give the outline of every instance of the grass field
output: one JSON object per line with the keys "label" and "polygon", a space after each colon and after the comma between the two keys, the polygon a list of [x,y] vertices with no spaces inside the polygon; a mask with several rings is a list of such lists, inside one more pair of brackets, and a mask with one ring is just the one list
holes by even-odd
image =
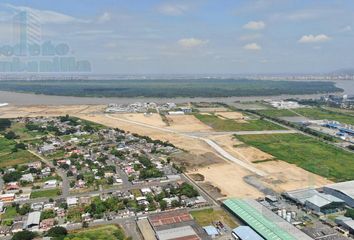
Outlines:
{"label": "grass field", "polygon": [[342,123],[354,125],[354,118],[352,115],[345,113],[337,112],[324,109],[320,108],[300,108],[298,109],[294,109],[295,112],[308,118],[317,120],[324,119],[341,122]]}
{"label": "grass field", "polygon": [[278,130],[285,129],[280,126],[264,120],[259,119],[255,120],[248,120],[248,121],[244,123],[229,119],[222,119],[214,115],[209,115],[195,114],[196,117],[201,121],[212,128],[217,131],[251,131],[272,130]]}
{"label": "grass field", "polygon": [[5,213],[1,215],[1,219],[13,219],[17,214],[16,208],[11,206],[7,206],[9,207],[6,207],[6,209]]}
{"label": "grass field", "polygon": [[234,136],[237,138],[247,144],[255,147],[263,151],[272,155],[278,159],[294,164],[304,169],[337,182],[350,180],[354,180],[354,154],[345,151],[312,138],[299,134],[276,134],[272,135],[254,135]]}
{"label": "grass field", "polygon": [[10,129],[8,130],[15,132],[16,135],[20,137],[21,140],[30,139],[37,138],[35,137],[40,137],[44,135],[43,133],[39,132],[30,131],[27,129],[26,128],[24,123],[13,122]]}
{"label": "grass field", "polygon": [[265,110],[258,110],[257,112],[261,113],[267,116],[272,117],[278,118],[283,117],[289,117],[298,116],[297,114],[289,110],[285,109],[277,110],[279,109],[267,109]]}
{"label": "grass field", "polygon": [[85,229],[77,230],[79,231],[70,232],[68,236],[63,239],[65,240],[77,239],[94,240],[121,240],[126,239],[123,230],[119,227],[115,225],[103,225],[105,226],[94,227]]}
{"label": "grass field", "polygon": [[192,211],[190,212],[193,217],[200,226],[206,226],[211,225],[214,223],[212,222],[220,221],[227,225],[231,228],[234,228],[238,226],[234,219],[223,210],[205,209],[204,210]]}
{"label": "grass field", "polygon": [[38,158],[26,150],[22,150],[20,149],[16,152],[12,152],[12,150],[15,146],[16,142],[12,140],[8,140],[0,136],[0,167],[4,167],[31,162],[40,160]]}
{"label": "grass field", "polygon": [[55,197],[59,195],[60,195],[59,190],[60,189],[56,188],[54,189],[43,190],[33,191],[31,193],[30,198],[36,198],[49,197],[47,198]]}

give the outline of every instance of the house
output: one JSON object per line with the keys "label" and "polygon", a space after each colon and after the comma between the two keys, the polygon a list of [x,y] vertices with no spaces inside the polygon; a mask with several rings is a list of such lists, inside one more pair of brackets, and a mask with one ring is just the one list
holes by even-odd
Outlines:
{"label": "house", "polygon": [[33,175],[30,173],[28,174],[21,175],[23,176],[20,178],[20,181],[31,182],[31,184],[34,180]]}
{"label": "house", "polygon": [[43,208],[43,202],[39,202],[35,203],[32,203],[31,205],[31,209],[35,211],[41,211]]}
{"label": "house", "polygon": [[37,162],[33,162],[28,164],[28,168],[39,169],[42,167],[42,163],[39,161],[35,161]]}
{"label": "house", "polygon": [[39,152],[42,154],[47,154],[51,153],[56,150],[56,147],[52,144],[47,144],[43,145],[43,146],[39,148]]}
{"label": "house", "polygon": [[47,177],[51,175],[51,169],[49,167],[45,167],[45,168],[41,170],[41,177]]}
{"label": "house", "polygon": [[40,229],[45,230],[45,231],[48,230],[54,226],[55,222],[54,218],[48,218],[50,219],[45,219],[41,221],[40,225]]}
{"label": "house", "polygon": [[67,199],[67,203],[68,207],[77,205],[78,203],[78,198],[74,197],[68,197]]}
{"label": "house", "polygon": [[20,186],[19,186],[18,182],[10,182],[6,184],[6,187],[5,187],[7,191],[15,191],[19,190]]}
{"label": "house", "polygon": [[43,210],[50,210],[54,209],[55,205],[54,203],[45,203],[43,207]]}
{"label": "house", "polygon": [[43,188],[47,188],[45,189],[50,188],[56,188],[57,186],[58,181],[54,179],[55,180],[49,180],[44,183]]}
{"label": "house", "polygon": [[15,200],[15,194],[13,193],[8,193],[6,194],[1,194],[0,197],[0,201],[5,202],[3,203],[12,202]]}

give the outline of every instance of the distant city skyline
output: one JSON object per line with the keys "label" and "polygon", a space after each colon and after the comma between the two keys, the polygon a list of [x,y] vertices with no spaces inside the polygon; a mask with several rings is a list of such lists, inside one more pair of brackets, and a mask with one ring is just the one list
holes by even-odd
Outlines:
{"label": "distant city skyline", "polygon": [[[263,74],[286,73],[329,73],[338,69],[347,69],[354,68],[353,42],[354,2],[339,0],[334,1],[326,0],[253,0],[231,1],[227,0],[163,1],[135,1],[109,0],[84,2],[65,0],[59,2],[39,0],[35,1],[13,0],[0,3],[0,45],[14,44],[14,36],[20,34],[13,31],[13,18],[22,11],[29,11],[35,14],[41,24],[40,34],[42,42],[50,40],[56,44],[64,42],[70,45],[71,54],[90,61],[92,65],[92,73],[97,74]],[[0,54],[0,62],[7,58]]]}

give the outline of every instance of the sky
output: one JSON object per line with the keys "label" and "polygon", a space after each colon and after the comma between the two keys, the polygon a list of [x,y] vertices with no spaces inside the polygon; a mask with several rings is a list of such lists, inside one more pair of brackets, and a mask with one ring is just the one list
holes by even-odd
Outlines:
{"label": "sky", "polygon": [[[8,1],[2,0],[0,4],[0,46],[14,43],[12,18],[20,11],[31,10],[39,17],[41,25],[42,41],[50,41],[56,43],[67,43],[70,47],[70,53],[78,59],[90,60],[93,73],[142,74],[227,74],[280,73],[315,73],[330,72],[343,68],[354,68],[354,2],[346,0],[176,0],[87,0],[83,1],[75,0],[50,1],[46,0],[14,0]],[[0,55],[0,60],[5,57]]]}

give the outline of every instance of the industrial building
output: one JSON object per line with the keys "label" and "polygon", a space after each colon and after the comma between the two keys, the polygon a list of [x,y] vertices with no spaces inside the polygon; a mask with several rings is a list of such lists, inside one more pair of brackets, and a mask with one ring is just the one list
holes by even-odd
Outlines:
{"label": "industrial building", "polygon": [[346,182],[336,183],[328,185],[326,185],[323,189],[323,191],[327,194],[333,195],[334,196],[342,200],[349,206],[353,208],[354,206],[354,181],[348,181]]}
{"label": "industrial building", "polygon": [[340,216],[335,219],[335,223],[349,231],[350,233],[354,233],[354,220],[348,217]]}
{"label": "industrial building", "polygon": [[24,228],[33,231],[38,230],[40,222],[40,220],[41,212],[37,211],[35,212],[33,212],[29,213],[27,220],[25,224]]}
{"label": "industrial building", "polygon": [[290,191],[285,193],[284,196],[303,206],[308,209],[315,211],[317,213],[322,213],[326,214],[335,212],[340,209],[344,209],[345,202],[341,199],[336,197],[329,194],[321,193],[314,189],[300,189],[302,190],[298,190]]}
{"label": "industrial building", "polygon": [[223,204],[230,212],[252,228],[259,235],[266,240],[313,240],[300,230],[262,205],[258,202],[254,200],[228,199],[223,202]]}
{"label": "industrial building", "polygon": [[264,240],[264,239],[248,226],[240,226],[232,230],[232,236],[237,240]]}
{"label": "industrial building", "polygon": [[160,240],[175,240],[179,239],[194,240],[198,240],[200,239],[197,234],[191,226],[184,226],[182,227],[167,229],[159,231],[156,232],[157,238]]}

